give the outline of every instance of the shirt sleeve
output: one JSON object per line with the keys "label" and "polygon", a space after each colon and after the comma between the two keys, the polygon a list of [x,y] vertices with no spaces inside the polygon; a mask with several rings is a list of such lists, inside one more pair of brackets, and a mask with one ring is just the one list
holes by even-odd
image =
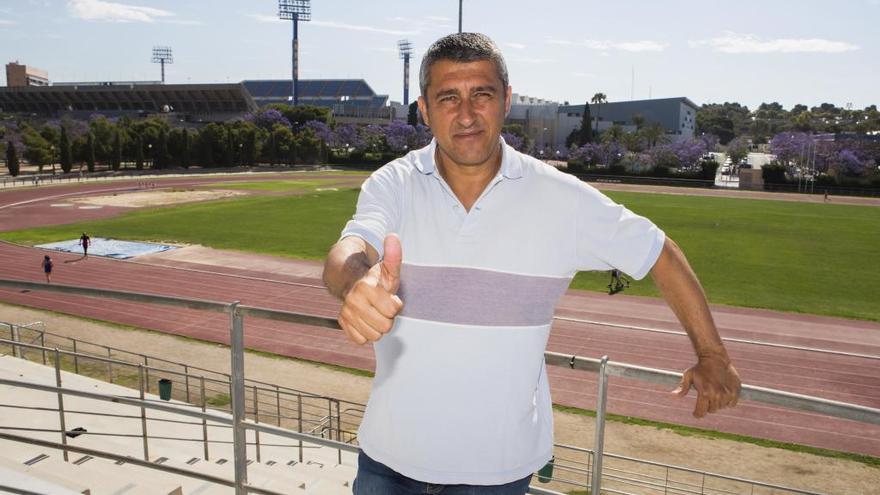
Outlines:
{"label": "shirt sleeve", "polygon": [[395,233],[399,229],[401,208],[400,203],[402,181],[391,163],[376,171],[363,183],[358,199],[355,213],[345,226],[340,235],[340,239],[350,236],[360,237],[370,244],[378,253],[380,258],[384,256],[383,242],[385,237],[390,233]]}
{"label": "shirt sleeve", "polygon": [[579,271],[618,269],[637,280],[644,278],[651,269],[659,256],[665,242],[665,233],[648,219],[634,213],[623,206],[614,202],[606,196],[589,185],[583,184],[583,189],[579,192],[576,225],[577,254]]}

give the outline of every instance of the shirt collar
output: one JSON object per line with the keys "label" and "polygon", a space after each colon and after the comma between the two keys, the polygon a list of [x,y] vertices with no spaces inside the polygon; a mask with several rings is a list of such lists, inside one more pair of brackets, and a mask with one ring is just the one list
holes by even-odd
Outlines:
{"label": "shirt collar", "polygon": [[[499,136],[499,141],[501,145],[502,156],[500,174],[507,179],[518,179],[522,177],[522,164],[520,154],[504,141],[503,137]],[[429,175],[433,174],[436,170],[435,156],[437,141],[434,137],[429,145],[415,152],[414,165],[422,174]]]}

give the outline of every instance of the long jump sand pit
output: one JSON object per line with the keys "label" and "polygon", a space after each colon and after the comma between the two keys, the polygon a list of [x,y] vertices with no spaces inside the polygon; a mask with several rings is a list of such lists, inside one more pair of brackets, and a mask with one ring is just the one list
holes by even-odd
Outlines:
{"label": "long jump sand pit", "polygon": [[104,206],[136,208],[154,207],[231,198],[248,194],[247,192],[230,190],[174,189],[159,189],[142,191],[117,193],[106,195],[75,198],[70,202],[93,206]]}

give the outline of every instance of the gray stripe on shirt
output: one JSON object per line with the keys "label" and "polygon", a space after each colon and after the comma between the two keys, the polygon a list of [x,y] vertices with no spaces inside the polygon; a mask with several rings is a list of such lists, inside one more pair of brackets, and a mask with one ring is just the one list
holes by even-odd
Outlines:
{"label": "gray stripe on shirt", "polygon": [[570,278],[522,275],[470,268],[425,266],[402,264],[399,295],[404,303],[402,316],[444,323],[487,326],[530,326],[545,325],[551,322],[555,306],[570,284]]}

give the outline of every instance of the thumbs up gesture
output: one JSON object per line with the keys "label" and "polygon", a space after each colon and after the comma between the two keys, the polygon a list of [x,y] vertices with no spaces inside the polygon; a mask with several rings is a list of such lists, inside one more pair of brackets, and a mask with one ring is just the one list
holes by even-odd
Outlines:
{"label": "thumbs up gesture", "polygon": [[349,339],[358,344],[377,341],[392,328],[394,319],[403,307],[403,303],[396,294],[399,288],[402,257],[402,249],[400,240],[394,233],[385,237],[383,245],[384,257],[380,262],[370,268],[363,277],[354,283],[344,298],[339,318],[339,322]]}

